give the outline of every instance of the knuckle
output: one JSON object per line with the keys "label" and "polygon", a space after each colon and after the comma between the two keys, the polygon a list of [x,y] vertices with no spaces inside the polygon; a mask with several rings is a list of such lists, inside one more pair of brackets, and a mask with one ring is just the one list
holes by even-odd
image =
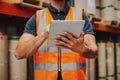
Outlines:
{"label": "knuckle", "polygon": [[71,49],[72,49],[72,46],[71,45],[67,46]]}
{"label": "knuckle", "polygon": [[83,38],[79,38],[79,41],[83,41],[85,39]]}
{"label": "knuckle", "polygon": [[71,38],[73,38],[73,36],[71,35],[68,36]]}
{"label": "knuckle", "polygon": [[70,43],[71,46],[74,46],[74,43]]}
{"label": "knuckle", "polygon": [[65,36],[72,37],[70,36],[72,35],[68,34]]}
{"label": "knuckle", "polygon": [[65,41],[66,41],[66,38],[61,38]]}
{"label": "knuckle", "polygon": [[78,42],[78,41],[74,39],[73,41],[76,45]]}

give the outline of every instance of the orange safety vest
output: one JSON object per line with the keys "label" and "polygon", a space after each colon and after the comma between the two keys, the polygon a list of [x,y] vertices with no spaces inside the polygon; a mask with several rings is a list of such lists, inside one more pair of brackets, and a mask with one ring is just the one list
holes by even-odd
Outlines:
{"label": "orange safety vest", "polygon": [[[57,69],[58,63],[58,51],[57,51],[58,49],[54,47],[48,47],[47,44],[47,39],[34,55],[34,64],[35,62],[34,69],[34,80],[57,80],[58,73]],[[62,66],[61,64],[62,70],[62,76],[63,80],[85,80],[86,74],[86,60],[81,54],[73,52],[70,50],[66,49],[62,49],[62,58],[61,62]],[[40,10],[36,12],[36,32],[38,36],[44,29],[46,25],[47,27],[48,23],[49,25],[52,19],[53,21],[53,19],[49,10],[48,9],[48,8],[43,9],[45,10]],[[72,7],[70,7],[68,14],[65,19],[66,20],[82,20],[83,18],[83,9],[77,10]]]}

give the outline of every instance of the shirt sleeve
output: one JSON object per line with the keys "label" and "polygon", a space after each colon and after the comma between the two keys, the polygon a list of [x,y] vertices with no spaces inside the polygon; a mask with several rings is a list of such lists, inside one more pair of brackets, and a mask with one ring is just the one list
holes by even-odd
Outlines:
{"label": "shirt sleeve", "polygon": [[85,12],[83,14],[84,21],[85,19],[85,24],[83,30],[85,34],[94,34],[94,33],[91,22],[89,20]]}
{"label": "shirt sleeve", "polygon": [[25,26],[24,33],[28,33],[34,35],[35,37],[36,33],[36,16],[34,14],[27,22]]}

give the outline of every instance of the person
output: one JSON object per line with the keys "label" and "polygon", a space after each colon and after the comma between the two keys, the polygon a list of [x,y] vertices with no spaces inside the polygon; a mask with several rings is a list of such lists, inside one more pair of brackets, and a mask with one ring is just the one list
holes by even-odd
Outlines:
{"label": "person", "polygon": [[[33,15],[26,24],[24,32],[20,38],[17,47],[15,51],[15,55],[17,59],[21,59],[30,57],[30,56],[34,55],[34,62],[35,66],[34,73],[34,80],[57,80],[57,67],[58,59],[57,48],[61,48],[62,50],[62,59],[61,63],[62,71],[62,76],[63,80],[85,80],[86,74],[86,58],[94,58],[97,56],[97,52],[98,48],[97,47],[95,38],[92,26],[85,13],[86,12],[82,12],[82,15],[80,11],[84,11],[82,10],[78,11],[78,13],[76,13],[74,8],[70,6],[67,5],[67,0],[50,0],[50,5],[46,8],[42,10],[38,11],[37,11],[36,15]],[[58,34],[55,39],[54,41],[57,43],[59,43],[59,45],[56,44],[54,47],[48,47],[47,45],[47,41],[49,34],[49,29],[51,20],[74,20],[74,15],[77,16],[75,15],[79,16],[75,18],[79,19],[79,20],[83,18],[85,21],[85,23],[83,31],[80,35],[79,38],[77,38],[73,35],[70,33],[66,31],[64,33],[65,36]]]}

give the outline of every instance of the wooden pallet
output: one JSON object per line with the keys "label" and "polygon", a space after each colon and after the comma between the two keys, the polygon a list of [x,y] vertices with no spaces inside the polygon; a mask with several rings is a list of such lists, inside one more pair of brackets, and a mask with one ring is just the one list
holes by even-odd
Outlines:
{"label": "wooden pallet", "polygon": [[44,2],[41,0],[30,1],[28,0],[30,2],[27,2],[27,0],[23,1],[25,0],[22,1],[24,2],[15,3],[19,6],[24,7],[28,9],[38,9],[36,10],[41,9],[48,6],[48,3]]}
{"label": "wooden pallet", "polygon": [[19,4],[24,6],[27,7],[25,6],[30,7],[34,7],[38,9],[41,9],[43,6],[43,2],[45,1],[41,0],[1,0],[2,2],[6,2],[15,4]]}
{"label": "wooden pallet", "polygon": [[115,28],[120,28],[120,23],[117,21],[103,21],[103,24],[108,26],[117,27]]}
{"label": "wooden pallet", "polygon": [[94,16],[88,15],[89,20],[92,22],[102,22],[102,18]]}
{"label": "wooden pallet", "polygon": [[35,5],[40,5],[40,0],[23,0],[23,2],[24,2]]}
{"label": "wooden pallet", "polygon": [[42,9],[42,7],[41,6],[35,5],[29,3],[23,2],[18,2],[20,3],[15,3],[15,4],[24,8],[28,9],[32,10],[30,9],[36,9],[34,10],[38,9]]}

